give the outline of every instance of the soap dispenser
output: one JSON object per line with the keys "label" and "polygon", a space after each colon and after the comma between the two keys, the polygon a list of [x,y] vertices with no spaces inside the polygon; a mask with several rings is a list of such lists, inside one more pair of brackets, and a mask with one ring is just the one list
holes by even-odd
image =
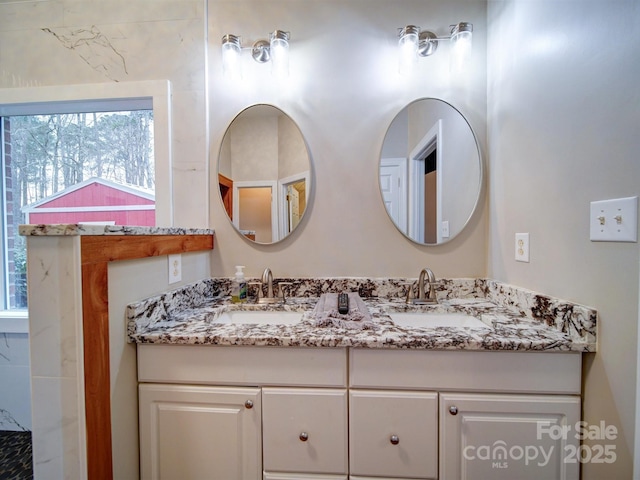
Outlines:
{"label": "soap dispenser", "polygon": [[246,302],[247,296],[247,286],[243,270],[246,267],[242,266],[235,266],[236,270],[235,277],[233,281],[231,293],[231,299],[233,303],[241,303]]}

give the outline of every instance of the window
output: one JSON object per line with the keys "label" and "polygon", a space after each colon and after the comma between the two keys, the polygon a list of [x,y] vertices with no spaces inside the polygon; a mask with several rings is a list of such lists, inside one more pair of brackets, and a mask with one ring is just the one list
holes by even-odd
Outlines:
{"label": "window", "polygon": [[94,223],[155,226],[155,214],[153,140],[153,111],[148,109],[134,111],[59,113],[40,115],[21,115],[1,117],[3,179],[2,183],[3,229],[3,296],[5,309],[21,309],[27,307],[26,269],[26,240],[17,234],[19,224]]}
{"label": "window", "polygon": [[162,81],[114,84],[79,85],[71,87],[52,87],[0,89],[0,152],[2,163],[1,198],[3,212],[0,247],[2,271],[0,275],[0,311],[0,319],[25,317],[18,312],[26,307],[26,267],[25,238],[18,235],[17,226],[22,223],[82,223],[156,225],[171,225],[172,217],[170,204],[170,83]]}

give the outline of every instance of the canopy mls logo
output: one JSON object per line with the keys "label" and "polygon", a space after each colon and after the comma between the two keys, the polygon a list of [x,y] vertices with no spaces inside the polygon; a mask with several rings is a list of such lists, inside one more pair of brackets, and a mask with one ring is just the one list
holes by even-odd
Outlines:
{"label": "canopy mls logo", "polygon": [[527,466],[534,464],[540,467],[547,466],[554,452],[554,444],[546,448],[541,445],[520,445],[508,446],[506,442],[502,440],[498,440],[491,445],[474,446],[470,445],[466,446],[463,450],[463,456],[465,460],[480,460],[492,462],[492,468],[509,468],[509,462],[523,462]]}
{"label": "canopy mls logo", "polygon": [[[534,467],[545,467],[556,460],[566,464],[585,463],[614,463],[616,459],[616,445],[597,443],[616,440],[618,435],[618,429],[613,425],[607,425],[602,421],[596,425],[590,425],[582,420],[574,425],[566,425],[538,421],[536,425],[536,434],[537,444],[519,445],[510,445],[502,440],[497,440],[491,444],[477,446],[473,445],[466,445],[463,450],[463,458],[468,461],[489,461],[493,469],[506,469],[515,464]],[[591,441],[591,445],[579,444],[585,440]]]}

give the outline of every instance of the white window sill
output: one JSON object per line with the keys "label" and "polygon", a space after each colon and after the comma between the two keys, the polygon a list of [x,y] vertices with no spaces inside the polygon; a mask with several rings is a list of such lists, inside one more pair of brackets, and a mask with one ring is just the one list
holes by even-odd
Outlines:
{"label": "white window sill", "polygon": [[29,333],[28,311],[24,310],[8,310],[6,311],[0,311],[0,333]]}

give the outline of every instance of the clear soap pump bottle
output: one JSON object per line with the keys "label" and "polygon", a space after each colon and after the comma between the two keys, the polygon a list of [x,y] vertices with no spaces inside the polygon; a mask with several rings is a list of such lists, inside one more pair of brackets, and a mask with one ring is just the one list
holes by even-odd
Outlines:
{"label": "clear soap pump bottle", "polygon": [[231,299],[233,303],[241,303],[246,302],[247,296],[247,286],[243,270],[246,267],[242,266],[236,266],[236,271],[232,286]]}

